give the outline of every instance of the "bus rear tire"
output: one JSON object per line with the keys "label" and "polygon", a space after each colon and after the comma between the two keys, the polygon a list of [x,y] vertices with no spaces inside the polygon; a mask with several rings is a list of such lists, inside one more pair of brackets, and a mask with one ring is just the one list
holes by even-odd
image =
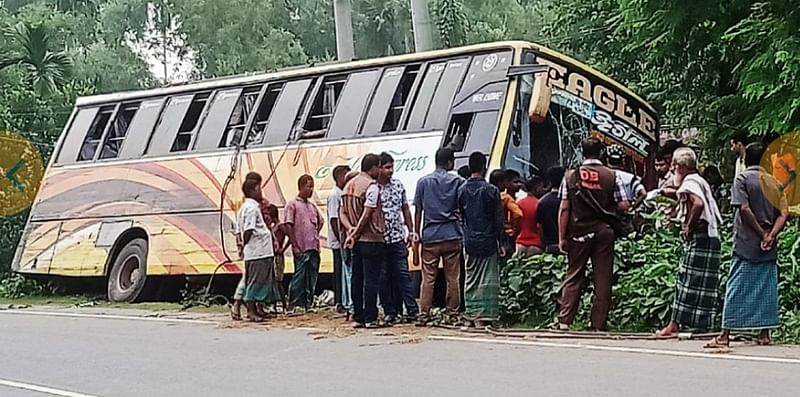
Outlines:
{"label": "bus rear tire", "polygon": [[146,276],[148,244],[146,240],[142,238],[134,238],[125,245],[115,257],[111,271],[108,276],[108,300],[114,303],[132,303],[142,299],[147,279],[147,274]]}

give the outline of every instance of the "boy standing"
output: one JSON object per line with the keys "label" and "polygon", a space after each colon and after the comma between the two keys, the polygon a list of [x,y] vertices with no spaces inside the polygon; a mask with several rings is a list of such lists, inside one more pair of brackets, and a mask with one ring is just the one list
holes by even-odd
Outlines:
{"label": "boy standing", "polygon": [[283,286],[283,279],[285,267],[285,259],[284,254],[289,245],[286,233],[280,220],[278,208],[272,204],[267,204],[266,211],[269,218],[268,222],[271,229],[274,249],[274,267],[272,296],[268,302],[274,303],[281,302],[283,311],[288,309]]}
{"label": "boy standing", "polygon": [[349,308],[353,305],[350,298],[350,286],[345,277],[347,264],[346,255],[341,245],[343,239],[339,221],[339,215],[341,204],[341,194],[346,182],[346,177],[350,170],[349,166],[343,165],[335,166],[332,173],[335,185],[327,198],[327,210],[329,226],[328,233],[328,244],[333,253],[334,263],[334,272],[335,296],[338,312],[349,312]]}
{"label": "boy standing", "polygon": [[499,189],[485,181],[486,167],[486,157],[480,152],[473,152],[468,159],[472,177],[458,190],[458,202],[462,220],[466,255],[465,308],[465,319],[468,324],[474,322],[477,327],[483,327],[497,321],[499,314],[498,302],[500,285],[499,278],[498,256],[505,256],[504,248],[502,245],[504,216]]}
{"label": "boy standing", "polygon": [[309,199],[313,196],[314,180],[310,175],[303,175],[298,180],[298,187],[299,193],[297,198],[287,203],[284,216],[285,228],[292,247],[294,262],[294,273],[289,288],[289,302],[292,307],[302,307],[308,310],[313,304],[314,295],[319,271],[320,259],[320,248],[319,233],[324,223],[316,206]]}
{"label": "boy standing", "polygon": [[241,298],[245,303],[250,321],[259,322],[264,321],[257,311],[256,304],[264,302],[268,298],[270,287],[270,276],[274,271],[274,252],[271,232],[267,226],[261,211],[262,194],[260,181],[253,179],[246,179],[242,186],[242,190],[246,198],[238,214],[238,223],[243,247],[242,252],[245,265],[244,290]]}
{"label": "boy standing", "polygon": [[[384,235],[386,247],[387,278],[382,285],[380,295],[386,317],[385,321],[386,325],[393,325],[402,314],[403,305],[406,309],[408,321],[416,323],[419,309],[415,297],[413,284],[409,274],[408,265],[408,246],[412,243],[418,243],[418,236],[414,231],[412,219],[404,185],[397,179],[393,178],[394,170],[394,159],[386,152],[379,154],[381,171],[378,180],[378,184],[372,185],[368,191],[367,198],[377,193],[384,217]],[[365,204],[369,208],[371,203]]]}

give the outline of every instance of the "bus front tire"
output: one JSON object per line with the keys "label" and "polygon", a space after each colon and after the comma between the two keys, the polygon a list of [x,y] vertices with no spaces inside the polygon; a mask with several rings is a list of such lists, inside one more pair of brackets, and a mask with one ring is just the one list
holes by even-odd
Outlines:
{"label": "bus front tire", "polygon": [[108,297],[111,302],[118,303],[130,303],[138,301],[143,297],[143,293],[147,279],[146,275],[148,244],[146,240],[141,238],[135,238],[128,242],[118,254],[114,260],[113,266],[108,278]]}

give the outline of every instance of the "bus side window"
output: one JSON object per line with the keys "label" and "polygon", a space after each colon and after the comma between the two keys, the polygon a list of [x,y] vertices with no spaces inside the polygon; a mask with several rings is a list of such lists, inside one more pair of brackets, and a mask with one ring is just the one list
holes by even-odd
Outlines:
{"label": "bus side window", "polygon": [[419,74],[420,65],[410,65],[386,68],[369,106],[366,119],[362,129],[362,135],[369,135],[381,132],[394,132],[399,129],[403,114],[407,107],[412,90]]}
{"label": "bus side window", "polygon": [[98,159],[108,159],[117,158],[119,154],[128,132],[132,121],[139,108],[139,103],[122,104],[117,113],[111,128],[109,128],[104,140],[102,150]]}
{"label": "bus side window", "polygon": [[219,147],[235,147],[241,144],[241,140],[248,122],[257,104],[259,98],[263,89],[261,86],[254,86],[245,88],[233,110],[222,137],[219,143]]}
{"label": "bus side window", "polygon": [[444,137],[443,146],[448,146],[457,152],[470,153],[474,151],[488,152],[491,148],[493,135],[490,131],[496,131],[496,125],[499,113],[505,99],[507,81],[491,83],[491,81],[476,82],[480,77],[471,77],[472,83],[470,88],[463,89],[456,98],[451,110],[452,116]]}
{"label": "bus side window", "polygon": [[406,122],[405,130],[418,130],[422,129],[429,111],[430,105],[440,80],[446,67],[446,62],[442,62],[427,65],[426,71],[411,108],[411,112],[409,117]]}
{"label": "bus side window", "polygon": [[465,59],[457,59],[449,61],[440,81],[435,91],[424,125],[424,130],[440,130],[446,127],[451,107],[456,93],[460,87],[470,64],[469,57]]}
{"label": "bus side window", "polygon": [[[243,88],[233,88],[231,89],[221,90],[216,93],[208,106],[208,112],[197,133],[193,149],[200,151],[205,151],[220,148],[220,142],[227,131],[226,127],[236,106],[239,102],[242,96]],[[256,87],[256,96],[261,87]],[[192,109],[190,106],[190,113]]]}
{"label": "bus side window", "polygon": [[339,75],[333,76],[325,77],[319,86],[299,137],[303,139],[314,139],[324,137],[330,124],[348,77],[347,75]]}
{"label": "bus side window", "polygon": [[372,93],[379,75],[379,70],[370,70],[351,74],[348,79],[341,96],[340,100],[347,105],[338,108],[331,120],[327,138],[330,139],[338,139],[351,138],[356,136],[360,124],[369,99],[372,97]]}
{"label": "bus side window", "polygon": [[101,107],[94,119],[85,137],[76,161],[90,161],[94,159],[97,151],[109,122],[115,111],[116,107],[115,105]]}
{"label": "bus side window", "polygon": [[200,93],[195,95],[187,111],[179,128],[170,152],[180,152],[188,150],[194,138],[201,117],[210,97],[210,92]]}
{"label": "bus side window", "polygon": [[481,112],[476,112],[453,114],[448,128],[445,135],[443,146],[448,147],[457,152],[471,153],[475,151],[479,151],[485,153],[490,151],[494,137],[494,131],[496,131],[499,113],[498,111],[485,111]]}
{"label": "bus side window", "polygon": [[274,145],[285,144],[288,140],[294,136],[292,129],[296,123],[298,114],[309,93],[309,89],[316,79],[305,79],[286,83],[277,100],[272,113],[278,116],[271,118],[267,125],[262,145]]}
{"label": "bus side window", "polygon": [[93,107],[91,108],[84,108],[80,109],[75,113],[69,126],[68,131],[58,152],[56,164],[62,165],[74,163],[78,157],[78,153],[82,147],[86,134],[93,122],[98,112],[99,108]]}
{"label": "bus side window", "polygon": [[131,159],[138,158],[143,155],[145,149],[149,139],[158,120],[165,101],[163,97],[142,102],[132,120],[129,127],[129,131],[126,135],[125,142],[120,149],[120,153],[116,158],[125,159]]}
{"label": "bus side window", "polygon": [[258,145],[263,142],[265,133],[270,119],[279,97],[284,87],[284,83],[273,83],[268,86],[261,99],[253,121],[247,136],[246,145]]}
{"label": "bus side window", "polygon": [[175,141],[178,129],[188,109],[192,102],[193,94],[175,96],[169,98],[161,114],[160,118],[154,131],[150,138],[146,152],[149,155],[163,155],[169,153],[171,148],[171,144]]}

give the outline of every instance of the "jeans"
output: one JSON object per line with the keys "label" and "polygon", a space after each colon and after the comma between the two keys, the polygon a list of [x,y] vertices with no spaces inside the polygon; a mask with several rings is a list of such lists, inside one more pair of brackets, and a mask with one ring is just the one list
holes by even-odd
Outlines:
{"label": "jeans", "polygon": [[353,309],[352,291],[352,250],[343,248],[340,250],[334,250],[334,260],[336,260],[337,253],[341,264],[340,269],[341,269],[339,277],[337,277],[341,286],[341,291],[340,300],[336,302],[341,304],[347,313],[352,313]]}
{"label": "jeans", "polygon": [[343,249],[335,248],[331,249],[333,256],[333,264],[334,286],[334,301],[337,307],[342,303],[342,286],[343,288],[342,279],[343,281],[342,272],[342,264],[343,260],[342,255]]}
{"label": "jeans", "polygon": [[377,301],[380,287],[381,275],[386,267],[386,245],[378,242],[357,242],[352,252],[352,282],[353,318],[356,323],[369,323],[376,322],[378,313],[377,306]]}
{"label": "jeans", "polygon": [[320,262],[320,255],[319,251],[311,250],[303,253],[294,255],[294,273],[289,286],[289,301],[292,306],[309,308],[313,306],[314,295],[318,278]]}
{"label": "jeans", "polygon": [[398,243],[386,244],[386,260],[387,266],[385,279],[382,283],[381,292],[381,301],[383,305],[386,316],[396,316],[402,314],[402,309],[404,304],[408,317],[417,317],[419,310],[415,297],[413,285],[408,268],[408,258],[409,254],[407,246],[404,242],[396,242]]}

